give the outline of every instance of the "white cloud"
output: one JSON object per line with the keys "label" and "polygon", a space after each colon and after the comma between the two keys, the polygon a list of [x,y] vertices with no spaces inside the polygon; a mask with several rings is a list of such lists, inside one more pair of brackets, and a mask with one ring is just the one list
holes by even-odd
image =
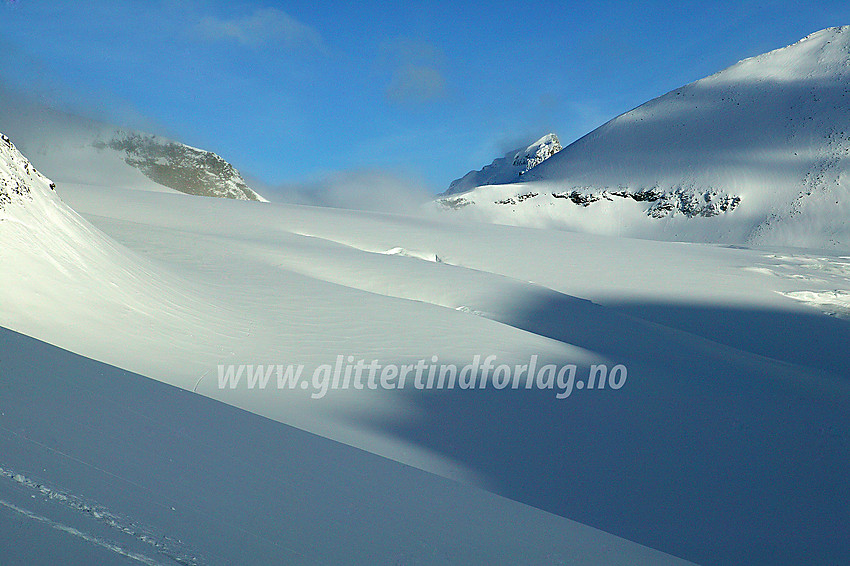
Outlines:
{"label": "white cloud", "polygon": [[414,181],[387,172],[374,170],[359,170],[333,173],[319,181],[275,187],[264,187],[260,184],[254,183],[258,191],[275,202],[286,202],[316,206],[384,212],[409,213],[419,212],[419,206],[431,199],[431,193],[421,185]]}
{"label": "white cloud", "polygon": [[442,98],[446,95],[446,81],[442,71],[443,56],[441,51],[429,43],[405,38],[385,43],[383,47],[383,62],[391,71],[389,82],[386,88],[386,96],[390,101],[398,103],[424,103]]}
{"label": "white cloud", "polygon": [[275,8],[259,8],[252,14],[231,19],[222,19],[212,16],[206,16],[198,24],[197,29],[205,39],[216,41],[234,41],[250,47],[279,42],[291,48],[310,48],[324,50],[324,44],[320,34],[313,28],[299,21],[285,12]]}

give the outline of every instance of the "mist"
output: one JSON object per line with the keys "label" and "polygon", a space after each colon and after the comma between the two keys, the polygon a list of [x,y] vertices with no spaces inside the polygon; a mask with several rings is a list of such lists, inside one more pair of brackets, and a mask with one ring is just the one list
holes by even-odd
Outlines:
{"label": "mist", "polygon": [[[39,169],[50,175],[72,169],[67,161],[76,159],[79,148],[103,137],[111,137],[116,129],[143,131],[179,141],[180,137],[171,134],[151,120],[130,111],[121,119],[105,111],[89,111],[81,106],[62,102],[74,97],[59,92],[59,86],[20,90],[10,81],[4,79],[4,69],[0,66],[0,132],[8,135]],[[422,182],[393,172],[374,169],[358,169],[328,173],[314,180],[273,185],[253,176],[250,171],[241,171],[249,186],[268,199],[275,202],[392,213],[420,213],[421,206],[433,197],[433,191]],[[205,147],[208,151],[219,152],[216,147]],[[227,161],[228,155],[221,155]]]}
{"label": "mist", "polygon": [[331,173],[316,181],[283,184],[278,186],[264,185],[261,181],[250,180],[256,190],[265,197],[274,202],[391,213],[411,213],[418,212],[421,206],[433,198],[432,192],[424,184],[391,172],[376,170],[351,170]]}

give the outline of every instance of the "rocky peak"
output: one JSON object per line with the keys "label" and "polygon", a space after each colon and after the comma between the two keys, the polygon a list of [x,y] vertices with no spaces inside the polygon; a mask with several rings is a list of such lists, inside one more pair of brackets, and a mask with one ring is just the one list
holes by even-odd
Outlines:
{"label": "rocky peak", "polygon": [[515,155],[513,162],[513,166],[521,169],[520,174],[523,174],[532,168],[559,152],[562,148],[561,144],[557,135],[553,133],[549,133],[534,143],[527,147],[524,151],[518,150]]}
{"label": "rocky peak", "polygon": [[248,187],[238,170],[218,155],[212,152],[188,146],[184,144],[152,135],[119,131],[108,141],[96,141],[92,145],[99,149],[110,149],[123,153],[123,159],[129,165],[136,168],[156,183],[188,194],[242,200],[265,201],[262,197]]}

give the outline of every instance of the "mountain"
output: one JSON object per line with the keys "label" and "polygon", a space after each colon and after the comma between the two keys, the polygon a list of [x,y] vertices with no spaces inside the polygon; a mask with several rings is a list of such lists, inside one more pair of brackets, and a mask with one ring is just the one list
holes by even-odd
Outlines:
{"label": "mountain", "polygon": [[61,185],[72,184],[103,186],[122,189],[167,192],[175,191],[195,195],[257,201],[266,200],[249,187],[237,169],[217,154],[159,136],[122,128],[100,121],[74,115],[57,109],[32,97],[23,96],[0,85],[0,129],[10,136],[35,165],[49,177]]}
{"label": "mountain", "polygon": [[531,169],[557,153],[563,148],[556,134],[549,133],[530,145],[507,153],[504,157],[495,159],[491,164],[478,171],[471,171],[459,179],[454,180],[442,195],[450,195],[465,192],[480,186],[485,185],[515,183],[520,181],[522,176]]}
{"label": "mountain", "polygon": [[742,61],[721,72],[674,90],[613,119],[525,173],[519,183],[507,185],[495,178],[485,182],[502,186],[485,186],[437,199],[445,210],[483,220],[657,239],[847,249],[850,245],[850,26],[821,30],[790,46]]}
{"label": "mountain", "polygon": [[227,198],[241,200],[265,201],[265,199],[249,188],[239,172],[229,163],[215,153],[159,137],[135,132],[117,131],[108,141],[97,140],[92,143],[92,147],[102,151],[111,150],[119,153],[127,164],[137,169],[150,179],[159,184],[188,194],[195,195]]}

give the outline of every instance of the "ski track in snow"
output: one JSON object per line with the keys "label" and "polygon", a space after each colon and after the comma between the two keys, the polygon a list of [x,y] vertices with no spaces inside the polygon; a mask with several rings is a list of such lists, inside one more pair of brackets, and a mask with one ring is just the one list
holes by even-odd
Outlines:
{"label": "ski track in snow", "polygon": [[[161,554],[178,564],[185,566],[202,566],[206,563],[199,559],[196,554],[186,549],[184,544],[167,536],[155,533],[153,529],[144,526],[110,511],[106,507],[60,489],[54,488],[4,467],[0,465],[0,478],[14,482],[23,487],[38,493],[46,499],[56,502],[76,512],[92,518],[97,521],[152,547]],[[0,504],[29,518],[41,522],[102,547],[149,565],[163,564],[143,555],[126,550],[111,542],[20,508],[8,502],[0,500]]]}
{"label": "ski track in snow", "polygon": [[0,500],[0,505],[20,514],[29,519],[43,523],[55,529],[79,538],[98,546],[150,566],[159,566],[162,564],[144,555],[126,550],[115,544],[98,537],[88,534],[69,526],[56,522],[27,510],[21,508],[4,500]]}

